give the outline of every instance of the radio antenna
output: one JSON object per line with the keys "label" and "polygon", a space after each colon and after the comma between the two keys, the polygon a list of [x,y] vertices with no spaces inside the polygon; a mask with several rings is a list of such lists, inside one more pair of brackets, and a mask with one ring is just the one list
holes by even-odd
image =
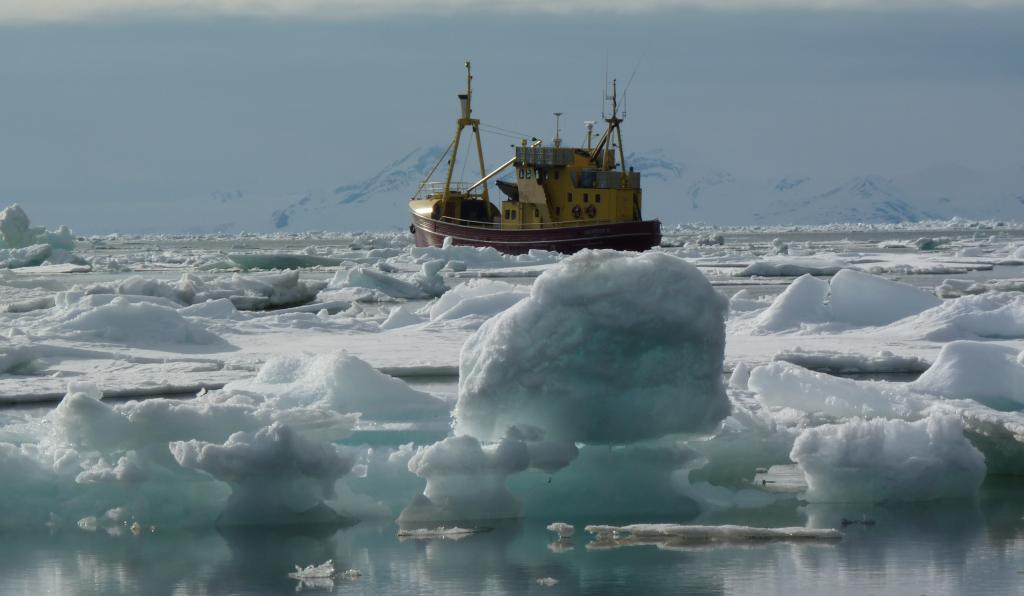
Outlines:
{"label": "radio antenna", "polygon": [[639,57],[627,82],[623,95],[623,106],[622,115],[624,119],[627,113],[628,101],[628,91],[633,80],[637,72],[639,66],[645,56],[646,52]]}

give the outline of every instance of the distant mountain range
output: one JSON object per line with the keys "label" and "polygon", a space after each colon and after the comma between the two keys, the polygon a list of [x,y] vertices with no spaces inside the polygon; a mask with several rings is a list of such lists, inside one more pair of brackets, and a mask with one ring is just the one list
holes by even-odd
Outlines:
{"label": "distant mountain range", "polygon": [[[628,154],[626,163],[643,174],[644,214],[668,224],[699,222],[724,225],[767,224],[818,224],[842,222],[890,223],[952,218],[1024,220],[1024,166],[998,175],[983,174],[956,165],[937,167],[897,180],[874,174],[865,174],[842,179],[790,174],[761,180],[713,167],[679,161],[661,151]],[[241,190],[213,192],[206,201],[189,201],[190,231],[277,231],[294,232],[314,230],[405,230],[408,224],[407,202],[444,151],[443,147],[433,146],[412,150],[365,179],[349,181],[332,189],[310,189],[281,197]],[[440,179],[444,171],[438,171],[433,178]],[[171,217],[165,225],[175,225]]]}

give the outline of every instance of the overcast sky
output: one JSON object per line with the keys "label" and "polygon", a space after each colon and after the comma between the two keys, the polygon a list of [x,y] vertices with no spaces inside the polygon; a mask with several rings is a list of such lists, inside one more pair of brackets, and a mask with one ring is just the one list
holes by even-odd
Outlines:
{"label": "overcast sky", "polygon": [[[139,204],[232,189],[264,193],[282,193],[355,181],[418,146],[447,143],[452,133],[456,94],[463,84],[462,60],[474,60],[476,115],[494,125],[551,138],[554,111],[562,111],[564,136],[575,142],[582,137],[582,120],[598,118],[606,60],[611,74],[625,81],[636,67],[625,128],[627,150],[664,149],[669,155],[749,176],[878,174],[890,177],[944,163],[996,170],[1024,165],[1024,7],[1021,2],[973,0],[943,2],[834,0],[520,1],[494,9],[464,0],[388,1],[162,0],[0,0],[0,200],[51,211],[56,205]],[[510,138],[487,137],[489,162],[503,161]]]}

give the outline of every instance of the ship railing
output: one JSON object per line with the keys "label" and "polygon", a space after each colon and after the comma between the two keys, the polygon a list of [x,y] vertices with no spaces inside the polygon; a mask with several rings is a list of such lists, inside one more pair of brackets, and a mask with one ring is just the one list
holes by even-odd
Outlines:
{"label": "ship railing", "polygon": [[[419,194],[423,194],[424,190],[427,194],[433,194],[443,192],[445,188],[445,182],[426,182],[423,186]],[[468,189],[471,183],[467,182],[457,182],[453,181],[448,186],[449,192],[456,193],[465,193]]]}
{"label": "ship railing", "polygon": [[[581,219],[579,220],[574,220],[554,222],[539,222],[519,223],[513,228],[508,228],[517,230],[526,229],[550,229],[579,227],[583,225],[599,225],[617,223],[614,219]],[[445,216],[442,216],[439,221],[459,225],[497,229],[502,228],[502,221],[492,222],[473,220],[469,220]]]}

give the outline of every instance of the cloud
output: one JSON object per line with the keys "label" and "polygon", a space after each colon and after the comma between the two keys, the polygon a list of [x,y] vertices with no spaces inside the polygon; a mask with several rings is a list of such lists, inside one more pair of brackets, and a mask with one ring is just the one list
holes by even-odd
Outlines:
{"label": "cloud", "polygon": [[0,23],[27,23],[72,22],[117,19],[201,18],[234,17],[318,19],[342,21],[381,17],[502,13],[509,14],[545,13],[550,14],[594,13],[645,13],[680,8],[695,8],[725,11],[790,10],[828,11],[833,10],[865,10],[874,11],[948,8],[988,9],[1024,6],[1024,0],[635,0],[624,2],[620,0],[518,0],[512,4],[474,0],[0,0]]}

